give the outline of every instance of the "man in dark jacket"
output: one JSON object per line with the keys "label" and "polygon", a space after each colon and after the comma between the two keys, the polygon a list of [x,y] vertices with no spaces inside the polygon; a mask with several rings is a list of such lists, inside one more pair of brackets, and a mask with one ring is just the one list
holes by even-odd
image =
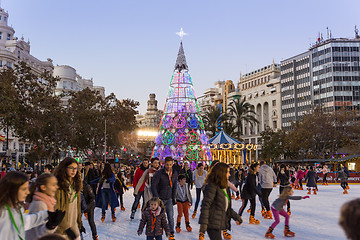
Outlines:
{"label": "man in dark jacket", "polygon": [[[148,169],[149,165],[149,160],[145,158],[139,168],[135,171],[133,182],[133,185],[134,191],[136,187],[138,182],[146,170]],[[136,212],[141,196],[143,200],[143,204],[142,204],[144,207],[144,194],[145,182],[143,182],[142,185],[137,193],[138,194],[134,194],[135,198],[134,202],[132,206],[132,209],[130,217],[132,219],[134,219],[134,216]]]}
{"label": "man in dark jacket", "polygon": [[179,165],[177,160],[174,160],[174,164],[172,168],[174,168],[172,169],[178,173],[176,174],[180,174],[181,169],[182,169],[180,165]]}
{"label": "man in dark jacket", "polygon": [[159,197],[163,202],[165,206],[167,218],[169,223],[170,233],[169,240],[174,240],[174,213],[173,207],[176,203],[177,176],[179,174],[173,170],[173,159],[170,157],[165,157],[165,166],[161,169],[156,172],[153,176],[151,186],[151,190],[154,197]]}

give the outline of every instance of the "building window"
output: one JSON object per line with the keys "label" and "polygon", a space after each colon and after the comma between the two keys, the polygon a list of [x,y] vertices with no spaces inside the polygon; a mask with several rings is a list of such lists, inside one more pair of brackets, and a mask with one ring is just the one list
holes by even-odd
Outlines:
{"label": "building window", "polygon": [[25,152],[28,152],[29,150],[30,144],[25,144]]}
{"label": "building window", "polygon": [[2,39],[2,32],[0,32],[0,39]]}
{"label": "building window", "polygon": [[276,100],[272,100],[272,106],[276,106]]}
{"label": "building window", "polygon": [[2,61],[1,59],[0,61],[0,67],[2,67],[3,66]]}
{"label": "building window", "polygon": [[20,59],[20,51],[18,51],[18,59]]}
{"label": "building window", "polygon": [[2,151],[6,151],[7,150],[7,146],[6,142],[3,142],[3,144]]}
{"label": "building window", "polygon": [[9,33],[7,36],[7,40],[10,40],[11,36]]}
{"label": "building window", "polygon": [[23,152],[24,150],[24,144],[23,143],[19,143],[19,152]]}
{"label": "building window", "polygon": [[7,17],[4,17],[4,22],[8,21],[7,20]]}
{"label": "building window", "polygon": [[11,62],[7,62],[6,65],[8,68],[12,68],[12,63]]}
{"label": "building window", "polygon": [[65,81],[63,81],[63,88],[66,89],[67,87],[67,82]]}
{"label": "building window", "polygon": [[273,121],[273,129],[276,129],[277,127],[277,121]]}
{"label": "building window", "polygon": [[14,151],[16,148],[16,142],[14,142],[13,147]]}

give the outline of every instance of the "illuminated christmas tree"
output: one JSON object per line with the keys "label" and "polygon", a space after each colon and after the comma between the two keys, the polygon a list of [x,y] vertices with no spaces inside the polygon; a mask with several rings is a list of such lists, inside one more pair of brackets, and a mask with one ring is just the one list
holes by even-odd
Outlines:
{"label": "illuminated christmas tree", "polygon": [[182,43],[181,41],[173,75],[171,79],[169,92],[168,93],[164,110],[159,127],[158,135],[155,141],[155,145],[153,150],[152,157],[157,157],[161,160],[168,156],[172,157],[176,160],[187,160],[196,164],[197,161],[211,161],[212,159],[208,138],[205,131],[204,126],[199,110],[198,104],[195,95],[193,85],[188,69]]}

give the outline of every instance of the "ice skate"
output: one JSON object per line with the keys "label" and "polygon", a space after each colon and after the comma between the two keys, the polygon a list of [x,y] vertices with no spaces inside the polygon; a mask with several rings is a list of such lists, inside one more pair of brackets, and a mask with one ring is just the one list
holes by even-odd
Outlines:
{"label": "ice skate", "polygon": [[308,190],[307,194],[311,195],[311,188],[308,188]]}
{"label": "ice skate", "polygon": [[137,207],[137,209],[140,209],[140,202]]}
{"label": "ice skate", "polygon": [[130,217],[131,220],[135,218],[134,217],[136,211],[132,211]]}
{"label": "ice skate", "polygon": [[343,194],[348,194],[348,192],[346,188],[345,187]]}
{"label": "ice skate", "polygon": [[192,227],[190,226],[190,222],[186,222],[186,229],[189,233],[190,232],[192,231]]}
{"label": "ice skate", "polygon": [[200,232],[199,235],[199,240],[204,240],[204,233]]}
{"label": "ice skate", "polygon": [[346,187],[346,189],[350,189],[348,184]]}
{"label": "ice skate", "polygon": [[287,210],[287,213],[290,217],[291,215],[291,211],[289,207]]}
{"label": "ice skate", "polygon": [[85,211],[84,216],[87,220],[88,219],[88,215]]}
{"label": "ice skate", "polygon": [[315,189],[313,189],[313,194],[316,195],[317,195],[317,190]]}
{"label": "ice skate", "polygon": [[194,211],[192,215],[192,219],[194,219],[196,216],[197,211]]}
{"label": "ice skate", "polygon": [[241,225],[241,224],[243,221],[241,217],[240,218],[240,219],[236,221],[235,221],[237,225]]}
{"label": "ice skate", "polygon": [[226,231],[228,230],[223,230],[222,233],[223,231],[223,235],[224,239],[232,239],[232,238],[231,234]]}
{"label": "ice skate", "polygon": [[125,211],[126,210],[124,206],[122,204],[121,206],[121,211]]}
{"label": "ice skate", "polygon": [[179,221],[176,225],[176,232],[179,233],[181,232],[180,223]]}
{"label": "ice skate", "polygon": [[270,226],[265,235],[265,238],[274,239],[275,237],[272,233],[273,230]]}
{"label": "ice skate", "polygon": [[250,213],[251,212],[251,208],[250,207],[247,211],[247,213]]}
{"label": "ice skate", "polygon": [[295,235],[295,233],[289,230],[289,226],[285,225],[284,236],[287,237],[294,237]]}
{"label": "ice skate", "polygon": [[249,224],[260,224],[260,221],[254,218],[254,216],[250,215],[249,220]]}
{"label": "ice skate", "polygon": [[105,220],[105,214],[102,214],[101,221],[104,222]]}
{"label": "ice skate", "polygon": [[269,210],[270,211],[266,211],[264,217],[266,219],[273,219],[273,217],[271,211]]}
{"label": "ice skate", "polygon": [[231,196],[231,199],[235,199],[235,197],[234,192]]}
{"label": "ice skate", "polygon": [[116,217],[114,212],[112,215],[112,221],[115,222],[117,218]]}
{"label": "ice skate", "polygon": [[92,238],[93,236],[93,240],[99,240],[98,237],[98,235],[93,235]]}
{"label": "ice skate", "polygon": [[170,233],[169,238],[169,240],[175,240],[174,233]]}
{"label": "ice skate", "polygon": [[261,213],[264,218],[265,218],[266,214],[266,211],[264,207],[262,207]]}
{"label": "ice skate", "polygon": [[238,196],[234,199],[237,200],[241,199],[240,196]]}

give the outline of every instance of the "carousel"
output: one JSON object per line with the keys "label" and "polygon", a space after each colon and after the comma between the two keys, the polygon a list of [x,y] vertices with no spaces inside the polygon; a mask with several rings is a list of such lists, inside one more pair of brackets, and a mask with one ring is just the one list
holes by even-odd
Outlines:
{"label": "carousel", "polygon": [[209,144],[212,154],[214,160],[219,160],[220,162],[224,162],[228,164],[240,165],[243,164],[249,164],[255,160],[252,156],[252,152],[257,149],[257,144],[246,144],[239,141],[227,135],[224,131],[219,131],[214,137],[209,140]]}

